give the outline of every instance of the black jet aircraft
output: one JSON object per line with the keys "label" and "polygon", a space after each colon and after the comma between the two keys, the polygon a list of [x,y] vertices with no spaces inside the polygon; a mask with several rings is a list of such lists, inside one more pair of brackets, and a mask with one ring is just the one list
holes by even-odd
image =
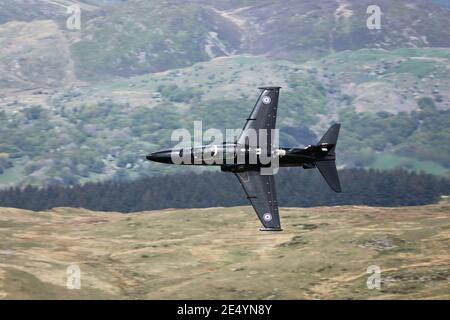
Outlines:
{"label": "black jet aircraft", "polygon": [[[335,163],[335,149],[340,128],[340,124],[333,124],[317,144],[308,146],[304,148],[275,148],[270,139],[270,131],[275,128],[280,87],[261,87],[262,91],[245,125],[241,134],[234,143],[224,143],[220,145],[212,145],[186,149],[174,149],[155,152],[147,155],[147,159],[155,162],[198,165],[220,165],[222,171],[234,173],[237,177],[263,226],[262,231],[282,231],[281,227],[275,186],[274,175],[261,174],[261,168],[267,167],[267,163],[263,163],[259,160],[261,153],[261,148],[267,148],[266,152],[271,157],[277,157],[279,167],[302,167],[306,169],[318,168],[331,189],[337,192],[341,192],[341,187]],[[248,131],[265,129],[269,132],[268,141],[263,145],[258,144],[259,139],[248,140]],[[184,163],[174,162],[174,156],[182,156],[191,160]],[[221,158],[221,163],[206,161],[213,156]],[[256,162],[249,162],[253,155]],[[243,153],[244,157],[239,157]]]}

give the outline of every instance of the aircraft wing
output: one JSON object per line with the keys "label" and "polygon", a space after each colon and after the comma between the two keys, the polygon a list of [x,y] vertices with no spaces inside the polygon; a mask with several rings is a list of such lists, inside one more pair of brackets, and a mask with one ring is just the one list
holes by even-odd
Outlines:
{"label": "aircraft wing", "polygon": [[235,173],[244,189],[245,192],[265,229],[261,230],[277,231],[281,231],[280,221],[277,200],[274,178],[274,175],[260,175],[260,169],[251,170]]}
{"label": "aircraft wing", "polygon": [[250,115],[246,122],[242,133],[239,137],[236,142],[242,145],[247,145],[251,148],[255,148],[260,147],[258,136],[257,143],[255,146],[255,139],[250,139],[246,142],[246,137],[249,136],[249,131],[256,131],[257,137],[260,129],[266,129],[268,137],[267,146],[271,146],[272,145],[270,137],[271,129],[274,129],[276,124],[278,101],[280,87],[260,87],[262,91]]}

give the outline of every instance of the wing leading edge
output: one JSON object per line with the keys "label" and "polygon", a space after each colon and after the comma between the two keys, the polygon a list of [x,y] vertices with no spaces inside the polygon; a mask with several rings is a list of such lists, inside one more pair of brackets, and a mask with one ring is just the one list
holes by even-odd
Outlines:
{"label": "wing leading edge", "polygon": [[274,175],[260,175],[260,171],[257,169],[255,170],[251,170],[235,173],[241,184],[259,219],[264,227],[263,231],[282,231],[281,227],[274,179]]}
{"label": "wing leading edge", "polygon": [[[275,128],[277,115],[278,100],[280,87],[260,87],[262,91],[250,115],[246,122],[241,135],[239,137],[236,142],[241,145],[246,145],[246,138],[248,135],[250,130],[255,130],[258,135],[259,129],[266,129],[268,138],[267,142],[267,146],[271,146],[271,130]],[[259,142],[259,136],[258,138],[257,145],[252,145],[255,141],[250,141],[249,147],[260,147]]]}

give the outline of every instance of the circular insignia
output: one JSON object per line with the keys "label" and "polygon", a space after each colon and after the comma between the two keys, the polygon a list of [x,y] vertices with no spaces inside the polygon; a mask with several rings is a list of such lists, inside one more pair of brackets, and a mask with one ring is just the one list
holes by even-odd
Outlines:
{"label": "circular insignia", "polygon": [[263,216],[264,221],[265,221],[267,222],[272,220],[272,215],[269,213],[265,213]]}
{"label": "circular insignia", "polygon": [[265,104],[270,104],[271,100],[270,96],[265,96],[262,98],[262,102]]}

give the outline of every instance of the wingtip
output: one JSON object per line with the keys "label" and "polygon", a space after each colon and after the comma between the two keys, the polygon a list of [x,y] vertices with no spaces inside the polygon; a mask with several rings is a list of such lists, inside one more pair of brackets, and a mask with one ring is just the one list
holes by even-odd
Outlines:
{"label": "wingtip", "polygon": [[259,231],[283,231],[283,229],[278,227],[279,228],[260,228]]}
{"label": "wingtip", "polygon": [[332,190],[337,193],[341,193],[342,191],[341,184],[340,186],[340,181],[337,181],[337,185],[329,184],[331,185],[329,185]]}
{"label": "wingtip", "polygon": [[282,88],[283,87],[277,86],[262,86],[264,87],[259,87],[260,90],[278,90]]}

